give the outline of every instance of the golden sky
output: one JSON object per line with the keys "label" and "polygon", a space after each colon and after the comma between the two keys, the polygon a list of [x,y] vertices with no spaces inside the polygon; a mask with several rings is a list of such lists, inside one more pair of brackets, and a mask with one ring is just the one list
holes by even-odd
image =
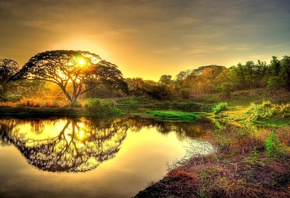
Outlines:
{"label": "golden sky", "polygon": [[99,55],[104,59],[119,66],[125,77],[140,77],[144,79],[158,80],[161,75],[166,74],[174,76],[181,71],[211,64],[230,66],[235,65],[239,62],[254,61],[260,60],[267,61],[274,55],[281,59],[283,55],[290,55],[290,0],[284,0],[155,0],[0,0],[0,58],[7,58],[15,60],[21,66],[33,56],[40,52],[59,49],[87,50]]}

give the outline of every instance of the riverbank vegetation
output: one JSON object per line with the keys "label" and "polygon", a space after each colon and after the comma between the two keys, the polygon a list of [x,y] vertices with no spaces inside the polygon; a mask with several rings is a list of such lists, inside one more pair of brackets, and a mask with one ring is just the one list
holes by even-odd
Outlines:
{"label": "riverbank vegetation", "polygon": [[189,122],[193,122],[201,117],[197,115],[199,114],[198,113],[188,112],[175,111],[169,110],[171,111],[165,110],[149,110],[145,112],[147,114],[155,119],[159,120],[176,121],[185,122],[183,121]]}
{"label": "riverbank vegetation", "polygon": [[[183,197],[187,198],[198,197],[283,197],[289,197],[290,193],[290,133],[289,135],[290,126],[278,127],[258,127],[250,123],[245,123],[241,122],[238,126],[216,120],[216,128],[215,132],[207,134],[201,138],[210,142],[216,146],[216,152],[206,156],[193,156],[189,159],[181,160],[170,167],[167,175],[162,180],[152,184],[144,190],[137,194],[135,198],[152,197]],[[228,111],[226,115],[231,115]]]}
{"label": "riverbank vegetation", "polygon": [[61,51],[41,52],[29,60],[21,70],[15,61],[6,59],[0,61],[0,116],[34,117],[59,116],[77,117],[86,116],[113,116],[123,114],[130,114],[162,120],[193,122],[204,117],[212,120],[216,128],[214,132],[204,134],[201,138],[210,142],[216,146],[216,153],[206,156],[193,156],[189,159],[180,161],[170,167],[168,173],[165,178],[139,193],[136,197],[269,197],[290,197],[290,191],[290,99],[290,56],[285,56],[280,60],[274,55],[269,64],[260,60],[256,63],[249,61],[244,64],[240,63],[235,66],[229,67],[210,65],[179,72],[175,78],[170,75],[163,74],[158,82],[136,78],[123,78],[121,71],[115,65],[101,59],[98,55],[82,51]]}

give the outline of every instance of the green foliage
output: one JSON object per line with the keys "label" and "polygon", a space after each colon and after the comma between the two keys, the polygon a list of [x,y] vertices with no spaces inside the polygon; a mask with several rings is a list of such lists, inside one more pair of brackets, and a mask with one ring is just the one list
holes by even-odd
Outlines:
{"label": "green foliage", "polygon": [[22,98],[22,96],[17,94],[11,94],[13,95],[9,95],[6,97],[8,101],[13,102],[17,102],[21,100]]}
{"label": "green foliage", "polygon": [[272,104],[271,101],[264,101],[260,104],[255,104],[253,103],[250,105],[245,113],[246,116],[248,121],[255,121],[263,119],[272,118],[270,117],[276,116],[284,118],[286,115],[287,117],[290,112],[290,108],[289,104],[279,104],[281,105],[276,104]]}
{"label": "green foliage", "polygon": [[3,102],[17,102],[21,100],[22,98],[22,96],[17,94],[7,95],[9,96],[3,95],[1,95],[1,84],[0,87],[0,101]]}
{"label": "green foliage", "polygon": [[267,153],[272,154],[277,154],[279,152],[278,148],[279,142],[278,138],[275,136],[275,132],[273,131],[271,131],[270,135],[268,137],[265,142],[266,149]]}
{"label": "green foliage", "polygon": [[116,105],[115,101],[107,99],[101,99],[95,98],[88,101],[89,102],[85,106],[88,112],[93,115],[116,115],[121,114],[120,110],[119,110],[114,106]]}
{"label": "green foliage", "polygon": [[270,90],[282,88],[285,86],[285,83],[282,77],[278,76],[271,76],[269,79],[268,83],[267,84],[267,89],[272,89]]}
{"label": "green foliage", "polygon": [[231,96],[231,92],[233,88],[233,84],[229,82],[226,82],[222,84],[220,88],[222,93],[222,97],[226,98],[230,98]]}
{"label": "green foliage", "polygon": [[228,109],[228,104],[225,102],[221,102],[219,103],[213,107],[213,113],[215,114],[219,114],[220,112]]}
{"label": "green foliage", "polygon": [[146,111],[146,113],[154,117],[155,118],[165,120],[170,120],[187,121],[194,121],[200,118],[199,117],[196,113],[187,112],[175,111],[156,110],[148,110],[150,111]]}
{"label": "green foliage", "polygon": [[190,97],[190,91],[187,89],[182,89],[180,92],[182,99],[189,99]]}
{"label": "green foliage", "polygon": [[150,97],[151,95],[152,99],[161,100],[170,100],[172,97],[172,93],[171,91],[167,86],[163,85],[159,85],[157,86],[153,86],[150,90],[146,90],[146,92]]}

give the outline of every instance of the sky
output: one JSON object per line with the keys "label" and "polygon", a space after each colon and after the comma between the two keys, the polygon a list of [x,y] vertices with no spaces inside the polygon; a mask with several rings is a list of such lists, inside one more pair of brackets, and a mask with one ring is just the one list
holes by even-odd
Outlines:
{"label": "sky", "polygon": [[174,77],[181,71],[207,65],[222,65],[228,67],[249,61],[255,61],[260,60],[269,62],[272,56],[276,56],[280,59],[285,55],[290,55],[290,0],[284,0],[152,0],[6,0],[0,0],[0,59],[6,58],[15,60],[21,67],[32,57],[38,53],[50,50],[83,50],[92,52],[97,54],[102,58],[117,65],[122,72],[125,78],[134,78],[139,77],[144,79],[158,81],[161,75],[170,75]]}

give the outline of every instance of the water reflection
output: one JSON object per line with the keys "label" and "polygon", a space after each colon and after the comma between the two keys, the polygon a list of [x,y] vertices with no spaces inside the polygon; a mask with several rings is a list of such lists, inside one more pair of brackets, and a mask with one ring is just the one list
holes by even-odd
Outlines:
{"label": "water reflection", "polygon": [[125,116],[125,117],[113,119],[87,119],[83,118],[77,119],[33,120],[27,120],[5,119],[0,120],[0,145],[4,146],[12,144],[20,151],[30,164],[44,171],[57,172],[85,172],[94,169],[102,162],[113,158],[120,149],[123,140],[125,139],[128,129],[135,132],[139,132],[142,128],[146,127],[150,128],[155,127],[161,134],[166,134],[175,130],[180,140],[190,137],[199,137],[208,130],[212,130],[212,126],[209,121],[200,121],[196,123],[170,123],[135,117]]}
{"label": "water reflection", "polygon": [[[84,172],[96,168],[101,162],[114,157],[119,150],[122,142],[126,136],[127,126],[122,123],[121,120],[117,120],[107,123],[103,123],[93,122],[93,120],[77,119],[68,119],[66,120],[48,121],[48,120],[40,122],[37,125],[35,121],[30,121],[30,131],[23,131],[23,127],[26,130],[25,121],[5,120],[1,120],[1,144],[3,145],[11,143],[17,147],[30,164],[42,170],[54,172]],[[46,126],[53,125],[55,130],[57,131],[57,135],[53,137],[49,136],[56,133],[53,131],[45,131]]]}

